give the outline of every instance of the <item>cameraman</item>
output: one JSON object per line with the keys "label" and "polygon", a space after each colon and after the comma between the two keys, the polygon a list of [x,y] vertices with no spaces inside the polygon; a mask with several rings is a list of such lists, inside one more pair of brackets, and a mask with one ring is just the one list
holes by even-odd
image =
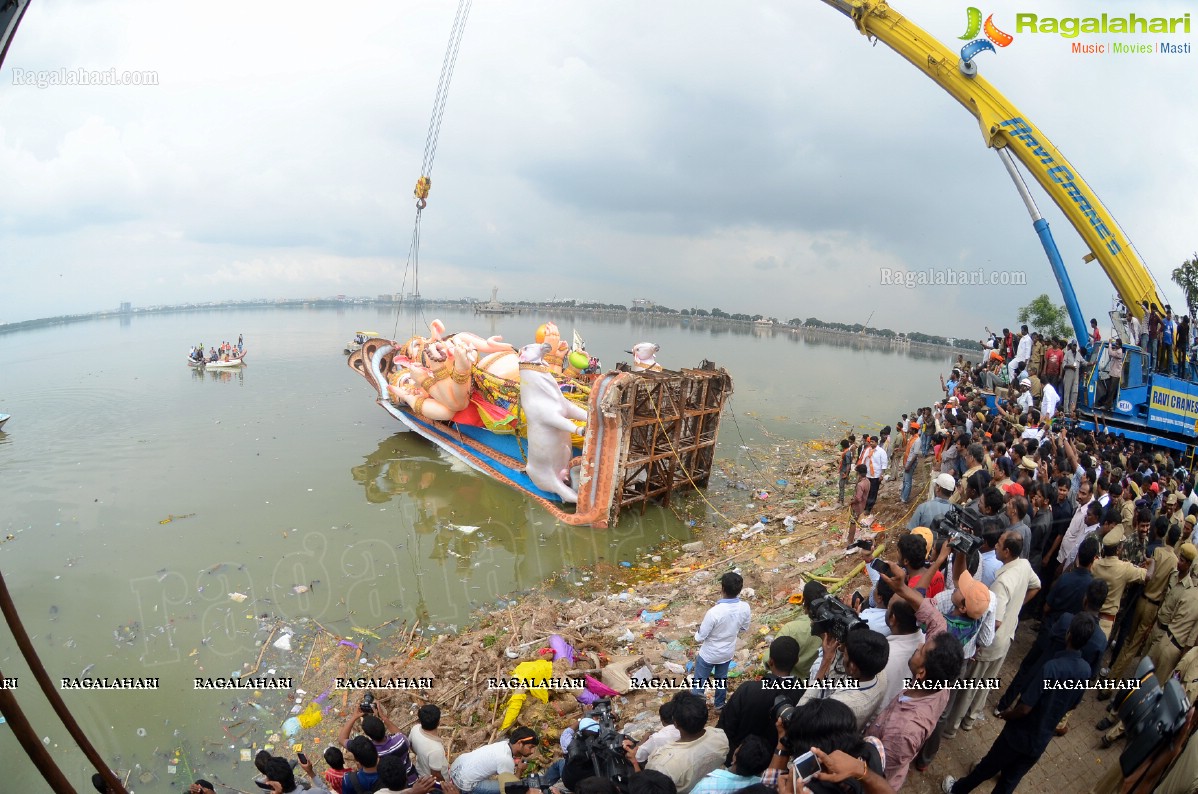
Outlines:
{"label": "cameraman", "polygon": [[411,760],[408,738],[392,723],[379,702],[365,696],[357,712],[348,719],[341,728],[338,738],[338,743],[349,751],[349,741],[355,725],[360,719],[362,732],[372,743],[379,757],[395,754],[400,759],[406,770],[409,785],[413,784],[418,776]]}
{"label": "cameraman", "polygon": [[764,678],[743,683],[733,692],[715,725],[727,735],[731,755],[744,740],[755,735],[770,744],[775,738],[774,719],[772,715],[779,699],[794,706],[803,693],[793,673],[799,654],[799,644],[792,636],[780,636],[771,641],[767,663],[768,673]]}
{"label": "cameraman", "polygon": [[[810,791],[814,794],[830,794],[847,790],[853,792],[889,792],[893,791],[883,776],[884,769],[877,739],[863,738],[856,728],[856,721],[850,709],[842,703],[828,699],[811,701],[796,708],[785,722],[780,718],[776,723],[776,751],[762,782],[767,786],[798,792]],[[850,757],[843,765],[832,761],[825,771],[804,785],[801,781],[791,779],[793,774],[788,767],[791,757],[799,757],[808,752],[821,752],[821,765],[832,755],[845,754]],[[835,773],[844,766],[850,773],[842,777]]]}
{"label": "cameraman", "polygon": [[[808,689],[800,700],[799,706],[820,699],[831,699],[844,703],[854,714],[857,730],[861,731],[883,705],[882,699],[888,687],[882,672],[889,659],[889,646],[885,637],[876,631],[861,627],[850,630],[842,643],[835,639],[830,631],[823,636],[825,660],[835,655],[838,646],[843,647],[847,677],[858,681],[855,689]],[[821,670],[818,679],[823,680],[826,674],[826,670]]]}

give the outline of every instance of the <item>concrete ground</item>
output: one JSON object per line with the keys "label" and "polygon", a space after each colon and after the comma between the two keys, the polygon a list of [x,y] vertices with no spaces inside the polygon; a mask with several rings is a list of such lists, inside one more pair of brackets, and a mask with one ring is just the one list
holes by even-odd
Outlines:
{"label": "concrete ground", "polygon": [[[1106,705],[1097,701],[1094,692],[1088,692],[1070,718],[1070,730],[1065,736],[1054,738],[1039,762],[1022,780],[1017,790],[1029,792],[1052,792],[1056,794],[1084,794],[1117,762],[1125,743],[1120,742],[1108,749],[1103,749],[1100,740],[1102,734],[1093,727],[1104,715]],[[987,701],[986,718],[970,731],[959,731],[956,738],[943,741],[939,754],[925,773],[912,769],[902,790],[906,794],[927,794],[941,791],[941,782],[945,776],[963,777],[975,763],[987,753],[1004,724],[991,713],[1002,692],[991,692]],[[1001,674],[1003,689],[1012,680],[1021,660],[1034,639],[1034,621],[1022,622]],[[992,781],[975,790],[984,794],[992,789]]]}

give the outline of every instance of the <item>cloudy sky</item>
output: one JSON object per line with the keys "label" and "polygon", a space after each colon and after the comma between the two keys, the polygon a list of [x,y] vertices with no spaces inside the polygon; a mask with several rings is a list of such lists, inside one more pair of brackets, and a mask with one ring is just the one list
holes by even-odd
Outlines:
{"label": "cloudy sky", "polygon": [[[606,0],[588,3],[478,0],[473,6],[449,96],[423,228],[420,290],[426,297],[487,297],[493,284],[508,298],[570,298],[626,303],[640,296],[670,305],[852,322],[949,334],[1012,323],[1015,308],[1045,291],[1060,299],[1030,222],[996,155],[984,147],[976,121],[932,82],[883,45],[872,47],[845,17],[817,0]],[[455,3],[407,0],[337,4],[256,0],[215,16],[212,4],[188,0],[34,0],[10,49],[0,81],[0,322],[135,304],[247,298],[374,294],[400,291],[414,214],[412,197]],[[1198,55],[1082,56],[1058,35],[1024,34],[1006,49],[978,56],[983,74],[1052,139],[1103,200],[1172,299],[1169,272],[1198,248],[1192,188],[1198,183]],[[1180,17],[1190,6],[1172,1],[997,0],[981,8],[1012,34],[1016,11],[1063,17],[1102,13]],[[1109,309],[1113,290],[1063,217],[1035,187],[1090,317]],[[880,270],[977,269],[1026,272],[1026,287],[908,288],[881,285]],[[59,68],[152,70],[158,86],[40,87],[14,84],[20,74]],[[967,1],[896,0],[897,8],[955,50],[965,29]],[[1198,21],[1192,34],[1165,38],[1198,46]]]}

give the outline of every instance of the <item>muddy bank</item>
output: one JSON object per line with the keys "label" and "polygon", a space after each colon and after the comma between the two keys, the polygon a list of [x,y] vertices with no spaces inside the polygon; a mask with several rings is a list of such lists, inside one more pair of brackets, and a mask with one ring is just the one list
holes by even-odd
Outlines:
{"label": "muddy bank", "polygon": [[[391,624],[353,628],[343,636],[310,619],[261,622],[259,659],[242,665],[240,676],[287,675],[295,682],[290,693],[254,691],[231,701],[219,734],[186,742],[161,757],[170,774],[198,773],[210,764],[253,775],[250,759],[259,748],[289,756],[300,749],[317,759],[358,705],[364,690],[338,686],[338,679],[403,679],[415,689],[371,689],[402,731],[414,724],[418,707],[433,702],[443,709],[442,733],[452,757],[499,737],[511,691],[489,688],[489,679],[506,679],[520,663],[550,658],[542,653],[556,633],[576,650],[576,664],[554,661],[553,678],[579,678],[587,674],[622,693],[616,700],[620,727],[635,736],[657,728],[656,708],[672,691],[629,689],[629,675],[641,669],[657,677],[682,676],[696,645],[692,637],[706,610],[719,598],[718,576],[737,569],[746,581],[742,596],[753,608],[752,626],[740,641],[729,685],[762,672],[760,661],[776,630],[800,609],[792,600],[809,576],[849,590],[868,587],[866,552],[843,553],[848,510],[838,504],[835,443],[773,441],[743,454],[737,462],[719,461],[707,492],[693,494],[673,505],[679,516],[695,523],[695,541],[651,550],[624,565],[601,564],[575,581],[548,583],[533,593],[504,598],[476,614],[468,627]],[[546,703],[528,697],[517,720],[544,735],[541,763],[552,760],[561,730],[585,711],[572,691],[552,690]],[[898,482],[884,482],[874,514],[882,543],[896,537],[910,510],[898,502]],[[916,494],[926,488],[927,472],[919,473]]]}

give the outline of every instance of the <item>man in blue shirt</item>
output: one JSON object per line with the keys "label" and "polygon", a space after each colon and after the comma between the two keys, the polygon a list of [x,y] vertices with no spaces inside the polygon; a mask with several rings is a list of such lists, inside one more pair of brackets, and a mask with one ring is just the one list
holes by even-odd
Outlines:
{"label": "man in blue shirt", "polygon": [[907,529],[912,530],[918,527],[932,527],[934,521],[948,513],[952,506],[949,500],[956,487],[956,482],[951,474],[941,473],[935,479],[935,497],[919,505],[912,516],[908,523]]}
{"label": "man in blue shirt", "polygon": [[1042,675],[1030,680],[1021,693],[1019,702],[998,715],[1007,723],[990,749],[970,774],[959,780],[947,775],[942,782],[942,790],[948,794],[968,794],[984,782],[998,776],[993,792],[997,794],[1009,794],[1014,791],[1022,778],[1038,761],[1052,739],[1058,722],[1081,701],[1084,684],[1091,678],[1091,668],[1081,657],[1080,649],[1088,645],[1098,625],[1091,614],[1081,613],[1073,617],[1067,635],[1065,649],[1044,665]]}

